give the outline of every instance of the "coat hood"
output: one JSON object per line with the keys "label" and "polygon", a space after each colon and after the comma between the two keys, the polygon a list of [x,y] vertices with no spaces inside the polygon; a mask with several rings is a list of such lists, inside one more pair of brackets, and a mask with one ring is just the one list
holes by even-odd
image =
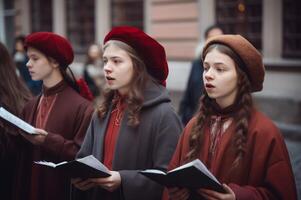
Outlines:
{"label": "coat hood", "polygon": [[171,102],[167,89],[163,86],[159,84],[154,83],[153,81],[149,81],[146,86],[144,93],[144,97],[143,108],[151,107],[165,102]]}

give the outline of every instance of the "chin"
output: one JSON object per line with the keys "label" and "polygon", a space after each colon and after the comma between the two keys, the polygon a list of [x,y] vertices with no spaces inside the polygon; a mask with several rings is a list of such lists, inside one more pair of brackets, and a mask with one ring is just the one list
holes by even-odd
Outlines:
{"label": "chin", "polygon": [[211,99],[215,99],[219,97],[219,96],[213,93],[208,93],[207,91],[207,94]]}

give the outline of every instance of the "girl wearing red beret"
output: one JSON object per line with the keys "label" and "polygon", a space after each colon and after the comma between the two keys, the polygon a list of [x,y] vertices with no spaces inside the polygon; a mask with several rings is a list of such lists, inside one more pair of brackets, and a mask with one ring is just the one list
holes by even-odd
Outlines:
{"label": "girl wearing red beret", "polygon": [[164,87],[168,72],[167,62],[164,49],[160,44],[140,30],[132,27],[116,27],[104,38],[103,57],[107,89],[104,93],[104,100],[98,108],[98,112],[93,117],[83,144],[77,156],[82,157],[92,154],[107,166],[111,171],[111,176],[107,178],[95,178],[84,180],[78,179],[72,180],[75,186],[74,199],[104,200],[115,199],[148,200],[161,199],[163,187],[140,174],[139,170],[154,168],[166,169],[176,146],[180,132],[182,131],[181,122],[172,107],[166,88]]}
{"label": "girl wearing red beret", "polygon": [[[17,116],[21,114],[22,109],[27,101],[31,98],[30,92],[27,88],[25,84],[19,79],[16,73],[16,69],[6,47],[0,42],[0,107],[4,108]],[[14,170],[16,167],[17,158],[19,150],[16,142],[18,133],[16,129],[15,129],[7,123],[0,117],[0,182],[0,195],[1,199],[10,200],[12,199],[13,189],[14,191],[13,184]]]}
{"label": "girl wearing red beret", "polygon": [[280,132],[270,119],[254,108],[250,92],[261,91],[264,77],[264,68],[261,55],[247,40],[238,35],[222,35],[214,37],[208,41],[204,48],[202,56],[204,64],[203,80],[205,88],[205,92],[201,99],[200,107],[198,113],[188,124],[184,130],[170,164],[169,169],[173,169],[197,158],[201,160],[218,180],[222,183],[226,194],[206,189],[190,190],[186,188],[169,188],[165,190],[163,199],[182,200],[186,199],[229,200],[268,200],[285,199],[296,200],[296,188],[288,153],[283,139]]}
{"label": "girl wearing red beret", "polygon": [[45,160],[56,163],[68,160],[73,160],[80,147],[89,124],[93,111],[93,107],[89,101],[80,95],[78,86],[74,79],[67,74],[68,65],[72,63],[73,59],[73,51],[71,46],[65,38],[50,32],[37,32],[26,37],[25,43],[29,59],[27,66],[30,74],[33,80],[43,80],[43,86],[42,94],[30,101],[23,110],[22,116],[26,121],[35,126],[37,135],[33,135],[22,133],[22,136],[26,139],[22,146],[22,150],[24,154],[20,161],[18,174],[19,179],[16,183],[15,199],[32,200],[64,200],[69,199],[70,193],[70,181],[66,175],[53,170],[34,165],[33,161]]}

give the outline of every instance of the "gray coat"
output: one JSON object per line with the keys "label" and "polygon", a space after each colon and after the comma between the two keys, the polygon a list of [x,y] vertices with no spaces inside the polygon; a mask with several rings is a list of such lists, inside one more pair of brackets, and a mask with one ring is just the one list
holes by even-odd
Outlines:
{"label": "gray coat", "polygon": [[[75,191],[74,195],[77,199],[102,200],[107,194],[111,199],[140,200],[152,200],[161,199],[163,187],[138,173],[141,170],[153,168],[166,170],[176,147],[179,136],[182,130],[182,125],[177,115],[172,107],[170,99],[166,89],[162,86],[154,83],[149,83],[144,93],[144,101],[140,116],[140,123],[138,127],[134,128],[127,125],[128,117],[128,113],[125,111],[115,149],[115,153],[113,163],[113,171],[119,171],[121,178],[121,187],[112,193],[107,192],[99,187],[90,190],[85,193],[86,199],[82,196],[84,192]],[[101,161],[103,160],[104,137],[109,119],[109,114],[102,121],[94,114],[86,135],[85,139],[79,152],[76,157],[83,157],[92,154]],[[110,109],[108,113],[112,113]]]}

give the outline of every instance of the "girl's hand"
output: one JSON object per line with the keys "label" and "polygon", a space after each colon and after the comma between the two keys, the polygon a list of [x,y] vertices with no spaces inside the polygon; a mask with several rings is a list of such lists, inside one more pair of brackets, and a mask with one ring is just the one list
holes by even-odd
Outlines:
{"label": "girl's hand", "polygon": [[45,130],[36,128],[35,131],[38,134],[32,134],[34,135],[23,133],[21,133],[22,136],[30,142],[35,145],[39,145],[43,144],[48,133]]}
{"label": "girl's hand", "polygon": [[172,188],[168,188],[169,198],[172,200],[187,200],[189,198],[190,194],[189,190],[185,188],[181,188],[176,187]]}
{"label": "girl's hand", "polygon": [[119,172],[115,171],[110,171],[111,175],[110,177],[104,178],[92,178],[88,180],[90,181],[96,185],[97,185],[110,192],[112,192],[116,190],[116,189],[120,187],[121,183],[121,177]]}
{"label": "girl's hand", "polygon": [[236,199],[235,195],[233,191],[230,187],[225,184],[223,184],[223,187],[226,191],[226,193],[220,193],[212,190],[204,189],[199,189],[198,192],[201,195],[206,199],[209,200],[234,200]]}
{"label": "girl's hand", "polygon": [[91,188],[96,186],[94,182],[92,182],[88,179],[85,180],[80,178],[75,178],[77,179],[71,179],[71,183],[77,188],[83,191],[85,191],[89,189],[91,189]]}

